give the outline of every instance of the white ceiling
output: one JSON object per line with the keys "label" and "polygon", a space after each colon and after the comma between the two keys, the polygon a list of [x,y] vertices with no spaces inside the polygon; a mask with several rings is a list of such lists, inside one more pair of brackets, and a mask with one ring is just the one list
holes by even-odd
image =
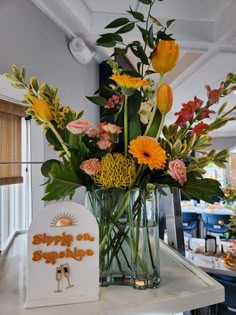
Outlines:
{"label": "white ceiling", "polygon": [[[181,104],[191,99],[196,95],[200,98],[206,99],[206,95],[204,87],[207,83],[213,88],[217,88],[228,72],[236,72],[236,0],[166,0],[162,1],[156,1],[151,14],[161,21],[172,19],[177,19],[172,25],[170,30],[179,43],[181,51],[181,58],[178,65],[174,71],[167,76],[167,78],[174,90],[174,105],[168,119],[173,121],[175,112],[179,110]],[[135,10],[146,12],[147,6],[135,0],[31,0],[64,30],[68,37],[72,38],[81,34],[96,51],[96,56],[98,60],[102,60],[106,54],[101,48],[95,47],[94,44],[99,34],[106,32],[103,27],[116,18],[123,16],[125,12],[129,9],[129,4]],[[213,132],[215,136],[236,136],[236,122],[231,122],[221,130]],[[236,95],[232,94],[228,99],[230,105],[236,105]],[[138,33],[128,33],[126,40],[137,38]]]}

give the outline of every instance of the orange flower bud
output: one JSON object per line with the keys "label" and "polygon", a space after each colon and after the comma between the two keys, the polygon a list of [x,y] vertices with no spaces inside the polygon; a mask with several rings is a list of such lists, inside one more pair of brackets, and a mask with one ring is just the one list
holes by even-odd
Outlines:
{"label": "orange flower bud", "polygon": [[35,99],[34,104],[33,102],[32,109],[33,109],[36,116],[40,121],[44,122],[51,121],[53,118],[53,114],[49,105],[45,100],[41,99]]}
{"label": "orange flower bud", "polygon": [[158,44],[152,53],[151,60],[153,68],[155,71],[161,74],[168,72],[174,68],[178,60],[179,54],[179,47],[178,43],[174,40],[160,40]]}
{"label": "orange flower bud", "polygon": [[172,106],[173,100],[173,94],[172,90],[170,86],[166,84],[163,84],[158,88],[156,100],[156,104],[159,110],[162,114],[165,114],[169,112]]}

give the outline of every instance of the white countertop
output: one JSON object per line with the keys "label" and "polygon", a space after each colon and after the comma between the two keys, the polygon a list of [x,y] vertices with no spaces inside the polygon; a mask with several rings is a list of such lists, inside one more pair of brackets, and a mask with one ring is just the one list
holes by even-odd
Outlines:
{"label": "white countertop", "polygon": [[195,206],[188,203],[190,202],[181,202],[181,211],[184,212],[192,212],[200,214],[203,213],[224,214],[222,215],[233,215],[234,213],[235,212],[231,209],[221,206],[209,205],[211,206],[205,207],[199,206],[201,205]]}
{"label": "white countertop", "polygon": [[16,238],[11,249],[6,257],[2,257],[0,261],[0,296],[1,314],[6,315],[63,315],[67,314],[92,315],[149,315],[175,313],[198,308],[213,304],[219,303],[224,300],[224,290],[222,286],[186,259],[163,243],[161,243],[161,285],[156,289],[140,290],[136,290],[131,287],[117,286],[112,286],[100,289],[100,300],[96,302],[66,305],[51,307],[24,309],[23,307],[26,295],[25,279],[26,275],[26,235],[19,235]]}

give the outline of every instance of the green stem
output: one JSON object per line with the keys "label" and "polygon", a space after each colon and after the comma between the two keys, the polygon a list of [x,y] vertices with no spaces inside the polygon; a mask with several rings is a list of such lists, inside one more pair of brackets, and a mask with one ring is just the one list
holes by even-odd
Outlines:
{"label": "green stem", "polygon": [[[148,13],[146,23],[146,31],[148,31],[149,20],[152,7],[155,1],[152,1],[154,2],[150,2],[152,3],[150,4]],[[144,65],[142,62],[141,73],[143,79],[144,76],[144,72],[143,74],[144,70]],[[145,41],[144,50],[143,48],[144,52],[146,52],[147,44],[147,40]],[[149,66],[150,68],[150,65]]]}
{"label": "green stem", "polygon": [[165,119],[166,114],[161,114],[162,116],[161,115],[161,120],[156,136],[156,137],[157,142],[159,138],[162,131]]}
{"label": "green stem", "polygon": [[[157,108],[155,105],[152,112],[152,115],[146,128],[144,135],[147,135],[153,123],[154,118],[156,113]],[[158,86],[158,89],[163,82],[164,76],[164,75],[162,72],[160,75]]]}
{"label": "green stem", "polygon": [[124,108],[124,155],[127,156],[128,148],[128,97],[129,96],[125,95]]}
{"label": "green stem", "polygon": [[70,159],[71,156],[69,151],[65,143],[58,132],[57,131],[53,125],[50,121],[47,121],[46,123],[48,126],[53,132],[58,140],[62,146],[63,148],[66,153],[68,159]]}

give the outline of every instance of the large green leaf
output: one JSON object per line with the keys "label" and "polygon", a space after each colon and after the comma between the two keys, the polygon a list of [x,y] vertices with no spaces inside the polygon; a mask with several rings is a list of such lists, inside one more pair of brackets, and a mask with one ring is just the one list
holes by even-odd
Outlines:
{"label": "large green leaf", "polygon": [[188,179],[187,181],[183,186],[181,190],[188,195],[194,196],[209,203],[212,203],[212,196],[217,196],[223,198],[224,194],[220,188],[220,183],[216,180],[208,178],[195,178],[191,176],[190,178],[188,175]]}
{"label": "large green leaf", "polygon": [[53,164],[57,164],[60,165],[61,163],[61,162],[55,159],[51,159],[46,161],[42,164],[41,168],[41,172],[43,176],[48,177],[49,177],[49,174],[51,170]]}
{"label": "large green leaf", "polygon": [[42,200],[48,201],[65,199],[63,198],[68,197],[72,198],[73,195],[76,189],[81,186],[81,181],[76,172],[72,167],[69,162],[65,161],[63,162],[65,163],[58,165],[60,164],[53,164],[51,168],[50,175],[51,180],[50,181],[46,188],[46,193]]}

